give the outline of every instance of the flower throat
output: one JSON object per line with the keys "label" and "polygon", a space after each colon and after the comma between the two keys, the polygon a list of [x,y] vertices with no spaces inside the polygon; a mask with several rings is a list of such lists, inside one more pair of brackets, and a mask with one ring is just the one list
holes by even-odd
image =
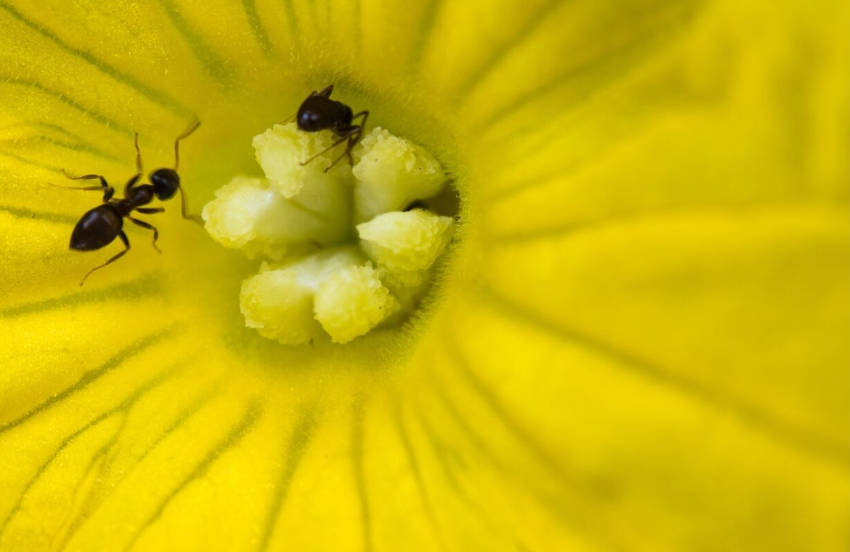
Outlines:
{"label": "flower throat", "polygon": [[[325,339],[344,344],[377,328],[396,325],[409,318],[433,284],[435,268],[453,237],[459,199],[443,167],[427,150],[378,126],[365,134],[364,127],[368,111],[353,114],[348,106],[330,99],[332,86],[308,96],[296,115],[297,123],[278,124],[253,138],[255,157],[266,177],[236,176],[215,192],[215,198],[204,207],[202,215],[207,232],[220,244],[262,261],[258,273],[243,280],[239,299],[246,326],[256,329],[261,335],[287,345],[299,345]],[[340,154],[336,152],[343,143],[346,149]],[[360,116],[361,124],[352,124]]]}

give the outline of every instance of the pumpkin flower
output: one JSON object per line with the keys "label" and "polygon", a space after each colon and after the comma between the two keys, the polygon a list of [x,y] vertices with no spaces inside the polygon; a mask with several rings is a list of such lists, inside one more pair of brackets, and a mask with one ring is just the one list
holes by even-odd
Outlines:
{"label": "pumpkin flower", "polygon": [[[42,1],[0,0],[0,551],[25,550],[847,550],[850,531],[850,57],[850,6],[840,1],[552,0],[444,0]],[[166,210],[135,217],[158,228],[160,254],[151,247],[152,231],[123,221],[131,250],[78,285],[81,276],[122,250],[120,239],[97,251],[69,251],[70,232],[84,213],[102,203],[102,193],[58,188],[83,184],[62,175],[102,174],[120,197],[136,168],[135,132],[144,173],[175,166],[173,142],[197,117],[202,126],[180,142],[179,173],[191,220],[182,217],[179,197],[148,203]],[[345,145],[301,167],[304,149],[334,138],[332,132],[306,133],[287,122],[308,94],[334,85],[332,98],[370,116],[352,157],[323,172]]]}

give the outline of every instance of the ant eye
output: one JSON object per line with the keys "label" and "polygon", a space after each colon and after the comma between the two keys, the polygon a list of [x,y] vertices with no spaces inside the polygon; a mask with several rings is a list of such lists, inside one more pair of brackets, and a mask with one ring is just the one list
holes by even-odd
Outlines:
{"label": "ant eye", "polygon": [[306,110],[299,113],[298,120],[298,126],[303,130],[311,131],[321,129],[321,119],[320,114],[314,111]]}

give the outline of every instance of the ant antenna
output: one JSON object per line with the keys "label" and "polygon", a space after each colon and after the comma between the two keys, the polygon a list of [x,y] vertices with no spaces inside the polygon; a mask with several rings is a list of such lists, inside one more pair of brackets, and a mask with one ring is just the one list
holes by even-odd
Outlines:
{"label": "ant antenna", "polygon": [[179,164],[179,142],[184,139],[191,135],[202,123],[197,119],[195,119],[188,129],[184,133],[180,135],[176,138],[174,143],[175,161],[174,170],[177,171]]}
{"label": "ant antenna", "polygon": [[139,145],[139,133],[135,131],[134,136],[134,144],[136,152],[136,159],[137,173],[143,173],[143,168],[141,155]]}
{"label": "ant antenna", "polygon": [[196,214],[188,214],[188,205],[186,196],[183,190],[182,186],[179,186],[179,191],[181,199],[181,211],[182,217],[188,220],[194,221],[204,227],[204,222],[201,216]]}
{"label": "ant antenna", "polygon": [[47,185],[57,188],[61,189],[74,190],[105,190],[101,185],[93,186],[67,186],[55,184],[51,182],[46,182]]}

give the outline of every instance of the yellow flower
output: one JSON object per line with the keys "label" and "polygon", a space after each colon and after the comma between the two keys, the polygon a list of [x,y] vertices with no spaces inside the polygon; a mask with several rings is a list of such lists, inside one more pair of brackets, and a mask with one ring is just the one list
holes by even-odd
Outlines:
{"label": "yellow flower", "polygon": [[[850,533],[850,210],[850,7],[843,1],[628,0],[623,2],[309,0],[0,2],[0,359],[0,550],[846,550]],[[245,329],[238,306],[239,285],[257,266],[216,244],[170,202],[157,220],[162,256],[151,249],[147,230],[130,228],[131,252],[78,288],[79,277],[118,248],[83,254],[66,249],[73,223],[99,200],[99,193],[55,189],[47,183],[66,184],[59,170],[103,173],[118,190],[134,171],[133,132],[138,131],[146,170],[171,165],[171,141],[197,114],[204,126],[182,145],[181,175],[194,213],[235,175],[256,172],[250,138],[291,114],[306,93],[332,83],[344,101],[372,113],[370,121],[424,146],[453,173],[463,200],[457,243],[431,301],[405,325],[339,345],[284,347]]]}

